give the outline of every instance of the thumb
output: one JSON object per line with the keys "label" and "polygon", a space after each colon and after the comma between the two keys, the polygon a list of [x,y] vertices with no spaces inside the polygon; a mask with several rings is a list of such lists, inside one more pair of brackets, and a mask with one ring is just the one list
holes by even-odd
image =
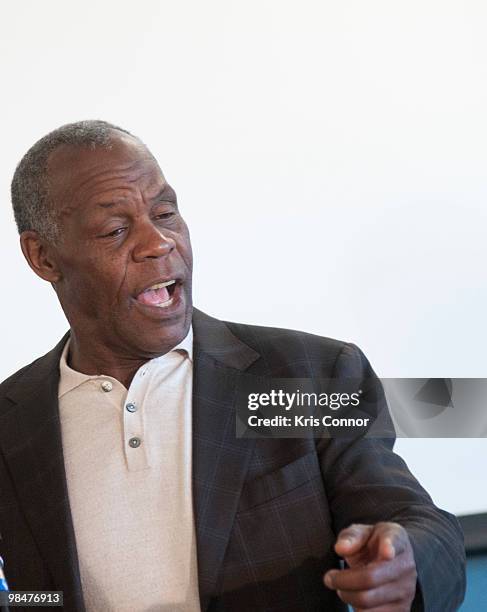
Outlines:
{"label": "thumb", "polygon": [[342,557],[347,557],[356,554],[368,542],[373,530],[373,525],[353,524],[340,532],[335,546],[335,550],[338,555]]}

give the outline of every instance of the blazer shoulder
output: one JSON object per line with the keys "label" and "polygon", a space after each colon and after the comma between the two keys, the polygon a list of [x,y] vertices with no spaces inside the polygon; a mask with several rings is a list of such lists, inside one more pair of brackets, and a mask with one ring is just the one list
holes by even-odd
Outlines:
{"label": "blazer shoulder", "polygon": [[293,329],[264,326],[225,321],[225,323],[233,333],[247,343],[256,350],[278,343],[284,343],[291,348],[295,346],[302,348],[303,344],[310,347],[316,347],[338,354],[350,343],[328,337]]}
{"label": "blazer shoulder", "polygon": [[0,383],[0,401],[3,402],[4,398],[10,394],[10,391],[22,384],[23,386],[31,388],[52,378],[55,374],[59,363],[59,359],[64,345],[68,337],[68,332],[58,343],[54,348],[44,355],[35,359],[12,374]]}
{"label": "blazer shoulder", "polygon": [[326,376],[332,376],[337,368],[341,370],[344,364],[353,364],[351,370],[363,369],[359,366],[366,359],[361,350],[353,343],[292,329],[262,326],[224,321],[232,333],[261,355],[272,371],[284,364],[299,364],[308,365],[309,375],[318,374]]}
{"label": "blazer shoulder", "polygon": [[9,390],[12,387],[23,378],[32,367],[38,362],[40,358],[37,358],[30,363],[24,366],[15,372],[5,379],[0,383],[0,396],[3,397]]}

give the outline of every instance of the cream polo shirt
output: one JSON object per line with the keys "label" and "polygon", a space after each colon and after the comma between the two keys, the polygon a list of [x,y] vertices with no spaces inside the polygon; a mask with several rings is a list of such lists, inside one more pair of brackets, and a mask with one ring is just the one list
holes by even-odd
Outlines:
{"label": "cream polo shirt", "polygon": [[64,348],[60,362],[59,405],[66,476],[79,560],[81,579],[87,612],[199,612],[196,546],[192,498],[192,329],[188,336],[169,353],[149,361],[139,368],[128,390],[116,379],[103,375],[89,376],[73,370],[67,364],[69,341]]}

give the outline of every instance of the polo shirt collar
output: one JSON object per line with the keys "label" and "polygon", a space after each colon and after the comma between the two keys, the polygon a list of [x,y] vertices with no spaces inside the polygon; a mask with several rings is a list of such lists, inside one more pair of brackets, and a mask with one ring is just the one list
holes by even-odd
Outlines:
{"label": "polo shirt collar", "polygon": [[[67,360],[70,342],[69,337],[61,354],[59,364],[60,374],[58,394],[58,399],[64,395],[87,381],[100,378],[101,377],[110,379],[111,377],[103,374],[93,375],[88,375],[75,370],[68,365]],[[191,325],[189,331],[182,341],[167,353],[150,361],[158,361],[162,362],[167,355],[175,351],[179,353],[185,353],[191,362],[193,361],[193,331]]]}

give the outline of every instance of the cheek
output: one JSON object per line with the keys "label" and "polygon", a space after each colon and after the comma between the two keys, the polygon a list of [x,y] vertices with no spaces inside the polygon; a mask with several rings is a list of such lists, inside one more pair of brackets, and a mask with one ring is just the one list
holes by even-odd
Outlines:
{"label": "cheek", "polygon": [[189,232],[186,227],[186,232],[182,233],[180,238],[177,243],[178,252],[179,252],[184,262],[189,270],[192,271],[193,263],[192,249],[191,244]]}
{"label": "cheek", "polygon": [[111,307],[119,301],[125,280],[126,267],[118,257],[113,257],[109,260],[92,255],[76,262],[72,262],[70,266],[67,266],[65,275],[66,283],[65,287],[72,301],[74,301],[81,307],[85,306],[89,309],[96,304],[98,308]]}
{"label": "cheek", "polygon": [[184,252],[184,260],[190,272],[192,272],[193,266],[193,261],[191,245],[188,245],[186,250]]}

